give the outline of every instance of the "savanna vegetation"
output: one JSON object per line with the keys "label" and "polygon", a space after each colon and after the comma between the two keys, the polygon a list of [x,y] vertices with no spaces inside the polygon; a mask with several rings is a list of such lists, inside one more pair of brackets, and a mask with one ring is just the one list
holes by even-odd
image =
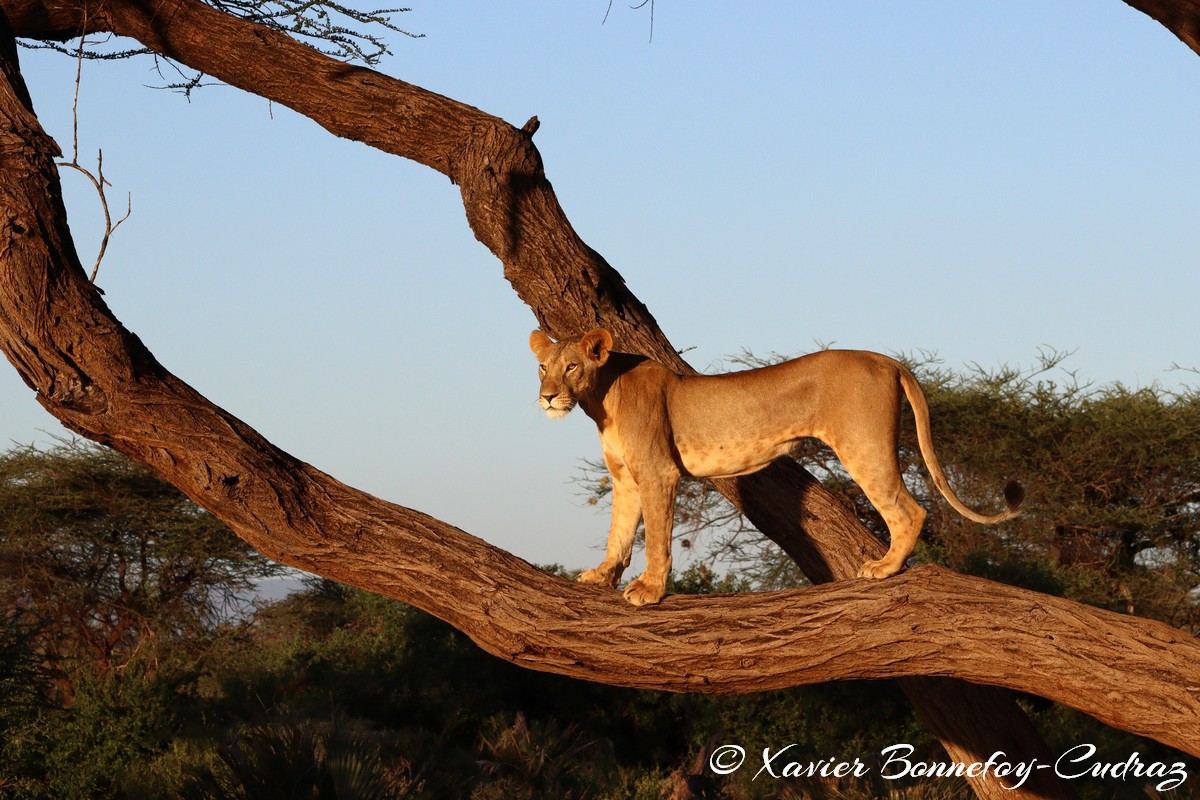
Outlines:
{"label": "savanna vegetation", "polygon": [[[947,758],[891,682],[838,683],[737,696],[688,695],[615,688],[522,669],[483,652],[454,628],[410,606],[332,581],[311,577],[282,601],[255,601],[254,584],[280,571],[166,483],[121,456],[95,445],[67,444],[43,451],[18,447],[0,458],[0,604],[5,609],[0,647],[0,796],[8,798],[402,798],[942,798],[971,796],[966,783],[951,779],[883,781],[876,768],[884,747],[911,743],[915,761]],[[928,362],[918,367],[933,406],[941,455],[966,497],[983,501],[976,487],[996,487],[999,476],[1023,474],[1031,490],[1028,513],[996,530],[964,524],[930,492],[918,467],[905,472],[932,512],[918,558],[1196,631],[1200,532],[1200,396],[1195,391],[1082,386],[1059,368],[1057,356],[1033,370],[957,373]],[[676,577],[673,592],[702,594],[779,587],[802,581],[780,554],[700,485],[683,494],[679,511],[686,538],[711,555]],[[1035,697],[1021,698],[1055,753],[1085,742],[1099,747],[1095,761],[1182,763],[1192,777],[1200,767],[1190,758]],[[788,746],[787,760],[804,763],[861,758],[872,771],[866,778],[756,776],[762,749]],[[1083,797],[1193,797],[1196,782],[1158,791],[1153,780],[1073,780]],[[870,521],[871,516],[828,453],[815,448],[800,455]],[[706,767],[714,747],[737,742],[751,754],[742,770],[720,777]],[[586,485],[602,499],[602,481]]]}

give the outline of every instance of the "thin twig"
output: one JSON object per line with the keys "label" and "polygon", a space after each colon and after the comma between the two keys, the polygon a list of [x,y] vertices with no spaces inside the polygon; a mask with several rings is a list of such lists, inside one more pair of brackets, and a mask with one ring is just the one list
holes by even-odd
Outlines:
{"label": "thin twig", "polygon": [[73,133],[72,160],[68,162],[58,162],[58,166],[75,169],[84,175],[94,186],[99,196],[105,220],[105,229],[101,241],[97,258],[90,276],[90,282],[95,283],[99,268],[111,237],[118,227],[131,216],[131,195],[127,196],[127,213],[113,224],[104,186],[112,186],[103,176],[102,151],[98,150],[96,175],[79,163],[78,150],[78,107],[84,50],[86,37],[81,35],[77,56],[77,69],[73,107]]}
{"label": "thin twig", "polygon": [[[655,7],[654,0],[642,0],[638,3],[628,7],[633,10],[639,10],[649,5],[650,9],[650,36],[649,40],[652,44],[653,39],[654,25],[654,15]],[[612,9],[612,0],[609,0],[605,14],[602,20],[602,25],[606,23]]]}

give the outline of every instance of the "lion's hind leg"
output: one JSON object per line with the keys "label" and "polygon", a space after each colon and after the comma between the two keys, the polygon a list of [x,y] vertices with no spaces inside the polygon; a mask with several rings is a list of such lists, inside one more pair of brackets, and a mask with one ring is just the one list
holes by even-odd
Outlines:
{"label": "lion's hind leg", "polygon": [[886,523],[890,536],[890,546],[883,558],[864,562],[857,577],[884,578],[898,573],[915,548],[927,514],[908,491],[901,478],[893,437],[884,436],[859,443],[830,443],[850,476],[861,489]]}
{"label": "lion's hind leg", "polygon": [[889,549],[882,559],[864,562],[857,577],[872,578],[884,578],[898,573],[916,546],[926,515],[925,511],[902,485],[889,501],[879,500],[867,493],[869,499],[880,513],[888,527],[890,536]]}

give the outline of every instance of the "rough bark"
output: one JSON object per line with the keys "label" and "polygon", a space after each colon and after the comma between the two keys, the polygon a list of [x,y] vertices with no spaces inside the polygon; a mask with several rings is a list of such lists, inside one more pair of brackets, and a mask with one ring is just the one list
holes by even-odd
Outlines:
{"label": "rough bark", "polygon": [[[950,676],[1043,694],[1092,713],[1105,721],[1182,747],[1195,740],[1195,700],[1185,658],[1168,674],[1145,662],[1121,662],[1151,685],[1153,701],[1179,712],[1162,724],[1158,710],[1139,720],[1140,705],[1114,702],[1132,683],[1098,681],[1089,672],[1111,661],[1070,660],[1065,651],[1080,652],[1074,633],[1106,631],[1111,615],[1039,596],[1037,602],[1055,608],[1053,640],[1023,625],[1010,602],[1014,590],[936,570],[866,586],[857,582],[820,589],[836,600],[810,617],[823,595],[805,593],[705,600],[672,597],[663,608],[634,613],[616,597],[549,579],[512,557],[424,515],[355,492],[279,451],[173,377],[110,314],[82,277],[57,207],[52,173],[39,168],[2,177],[5,195],[20,184],[22,201],[5,196],[5,209],[28,209],[4,221],[0,317],[5,351],[50,411],[79,433],[110,444],[155,468],[265,553],[279,560],[410,601],[465,630],[487,650],[525,665],[612,683],[691,691],[748,691],[815,680],[912,675]],[[575,235],[555,199],[531,139],[535,125],[519,130],[482,112],[377,73],[332,61],[291,41],[188,0],[141,2],[97,3],[86,16],[91,27],[134,37],[155,51],[308,115],[337,135],[356,139],[440,170],[460,186],[471,227],[504,263],[505,275],[548,332],[559,336],[599,323],[614,329],[624,349],[645,352],[681,370],[687,369],[619,275]],[[722,482],[721,487],[817,581],[848,577],[880,546],[818,483],[797,467],[781,464],[748,479]],[[996,749],[1045,757],[1014,702],[993,690],[941,679],[911,678],[905,686],[956,760],[984,760]],[[24,35],[64,36],[82,16],[69,4],[48,9],[25,0],[4,0]],[[1190,636],[1135,620],[1140,639],[1121,640],[1114,648],[1131,656],[1157,650],[1189,654]],[[1021,643],[1022,663],[1042,652],[1048,668],[1003,676],[1007,636]],[[25,123],[28,138],[13,152],[45,154],[42,133]],[[875,625],[861,597],[883,602],[894,625]],[[851,646],[823,639],[840,618],[855,632]],[[937,616],[962,603],[974,609],[970,627]],[[1058,784],[1007,796],[1071,796],[1068,786]],[[797,652],[801,631],[823,630],[809,654]],[[954,642],[924,639],[941,624]],[[962,596],[924,591],[940,581]],[[994,784],[975,786],[983,796],[1002,796]],[[16,163],[6,147],[4,170]],[[885,654],[873,664],[866,651]]]}
{"label": "rough bark", "polygon": [[1124,0],[1126,4],[1144,13],[1160,23],[1179,38],[1184,44],[1200,55],[1200,0]]}

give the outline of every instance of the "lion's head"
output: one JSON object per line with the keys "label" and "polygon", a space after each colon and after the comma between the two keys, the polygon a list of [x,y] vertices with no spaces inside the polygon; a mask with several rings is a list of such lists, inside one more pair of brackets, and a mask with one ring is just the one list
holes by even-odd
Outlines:
{"label": "lion's head", "polygon": [[603,329],[594,329],[577,340],[563,340],[556,343],[537,329],[530,334],[530,346],[538,360],[540,378],[539,403],[550,418],[561,418],[574,409],[578,402],[596,387],[598,372],[608,358],[613,342],[611,334]]}

